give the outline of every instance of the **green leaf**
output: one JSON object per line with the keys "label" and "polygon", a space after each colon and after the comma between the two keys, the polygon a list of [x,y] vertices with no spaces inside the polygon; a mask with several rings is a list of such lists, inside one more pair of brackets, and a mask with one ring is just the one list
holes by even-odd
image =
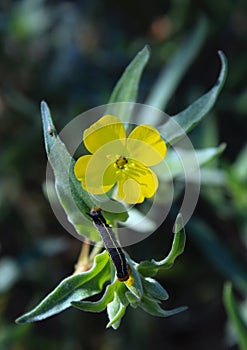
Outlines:
{"label": "green leaf", "polygon": [[72,170],[74,166],[74,160],[68,152],[65,146],[58,136],[54,125],[52,119],[49,108],[43,100],[41,103],[41,110],[43,125],[45,145],[47,155],[55,176],[55,187],[58,198],[67,216],[69,221],[75,228],[78,233],[94,241],[99,241],[100,239],[98,232],[94,227],[87,214],[95,204],[91,199],[87,192],[82,189],[80,182],[76,179]]}
{"label": "green leaf", "polygon": [[[103,210],[102,211],[103,216],[107,219],[112,226],[116,226],[113,224],[117,221],[125,222],[128,219],[129,215],[126,208],[122,203],[115,201],[114,202],[114,212]],[[103,204],[107,205],[108,202],[107,201]],[[114,199],[111,199],[111,203],[113,200]]]}
{"label": "green leaf", "polygon": [[175,222],[175,232],[171,250],[166,258],[160,261],[156,261],[153,259],[150,261],[145,261],[141,262],[137,268],[139,273],[140,273],[144,276],[151,276],[157,273],[161,268],[165,268],[165,269],[169,268],[173,265],[176,258],[183,253],[185,245],[186,238],[185,231],[183,225],[182,216],[183,215],[179,214],[178,215]]}
{"label": "green leaf", "polygon": [[128,305],[128,301],[125,295],[125,287],[124,283],[121,283],[117,285],[117,289],[115,289],[114,293],[114,297],[113,301],[108,304],[107,308],[107,312],[109,320],[109,323],[107,324],[107,328],[112,327],[113,329],[117,329],[119,327],[121,320],[125,313],[127,305]]}
{"label": "green leaf", "polygon": [[15,321],[18,323],[23,323],[39,321],[49,317],[62,311],[71,306],[72,302],[81,300],[96,294],[101,291],[104,284],[110,277],[109,257],[107,252],[106,251],[96,256],[94,260],[93,265],[90,270],[79,274],[73,275],[63,280],[39,305],[29,312],[20,317]]}
{"label": "green leaf", "polygon": [[186,310],[188,308],[186,307],[181,307],[170,310],[165,310],[160,307],[159,302],[150,297],[144,296],[141,301],[140,306],[143,310],[150,314],[154,316],[165,317],[171,316]]}
{"label": "green leaf", "polygon": [[131,306],[131,307],[136,308],[139,306],[140,300],[140,299],[135,296],[132,292],[127,291],[125,294],[126,297]]}
{"label": "green leaf", "polygon": [[240,314],[240,310],[239,310],[234,297],[232,288],[232,284],[228,282],[224,285],[223,296],[225,307],[229,318],[236,331],[238,337],[240,348],[242,350],[246,350],[247,348],[247,326],[244,322]]}
{"label": "green leaf", "polygon": [[[161,72],[157,80],[153,86],[147,99],[145,102],[145,104],[155,107],[161,110],[165,110],[166,106],[188,68],[191,64],[197,55],[199,51],[202,46],[206,36],[207,30],[207,23],[205,19],[206,18],[202,18],[197,25],[193,30],[192,33],[179,48],[175,55],[171,60]],[[152,120],[152,124],[156,126],[159,122],[159,120]],[[148,120],[144,120],[143,123],[150,123],[150,115]]]}
{"label": "green leaf", "polygon": [[104,294],[100,300],[94,302],[88,301],[86,301],[72,302],[71,305],[83,311],[96,312],[102,312],[113,299],[114,297],[114,292],[116,288],[116,284],[121,282],[119,282],[118,280],[113,283],[107,286]]}
{"label": "green leaf", "polygon": [[[175,142],[184,137],[184,135],[196,126],[207,114],[211,110],[215,103],[224,84],[226,78],[227,72],[227,60],[225,56],[221,50],[218,53],[220,57],[222,66],[218,79],[214,87],[189,106],[188,108],[174,116],[172,116],[170,120],[163,125],[158,128],[161,134],[169,144],[175,143]],[[177,128],[176,123],[178,123],[178,127]]]}
{"label": "green leaf", "polygon": [[[216,147],[208,148],[200,150],[182,150],[181,148],[178,154],[175,150],[169,149],[166,156],[165,160],[164,160],[169,170],[169,174],[163,171],[158,171],[160,170],[159,166],[155,171],[161,180],[170,180],[171,174],[173,178],[186,174],[184,169],[191,169],[195,166],[201,167],[207,163],[211,161],[220,155],[224,150],[226,146],[225,144],[221,144],[220,146]],[[189,172],[193,175],[193,171]]]}
{"label": "green leaf", "polygon": [[[143,71],[148,61],[150,56],[150,50],[146,45],[136,56],[132,61],[127,67],[116,85],[109,100],[109,104],[120,102],[136,102],[137,98],[138,90],[141,77]],[[131,114],[132,108],[130,104],[122,104],[121,107],[118,103],[115,107],[114,104],[107,109],[107,113],[114,114],[121,118],[123,122],[128,122]]]}
{"label": "green leaf", "polygon": [[145,294],[147,294],[151,297],[161,300],[166,300],[170,297],[169,296],[167,292],[159,282],[158,282],[154,279],[147,277],[149,278],[142,278],[142,282]]}
{"label": "green leaf", "polygon": [[141,298],[143,294],[143,290],[141,278],[137,269],[138,264],[133,261],[126,252],[124,252],[126,257],[126,259],[130,269],[130,274],[134,281],[135,282],[131,285],[130,286],[127,282],[126,285],[126,286],[134,296],[138,299],[140,299]]}
{"label": "green leaf", "polygon": [[45,147],[47,155],[48,157],[50,153],[50,151],[52,147],[56,141],[57,137],[57,134],[55,126],[54,126],[49,107],[48,106],[45,101],[42,101],[41,104],[41,112],[43,127],[44,139],[45,143]]}

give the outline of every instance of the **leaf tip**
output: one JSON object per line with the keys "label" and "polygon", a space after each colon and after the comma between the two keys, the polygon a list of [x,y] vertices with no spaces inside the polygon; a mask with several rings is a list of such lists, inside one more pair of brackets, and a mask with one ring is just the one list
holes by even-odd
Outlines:
{"label": "leaf tip", "polygon": [[44,113],[45,111],[49,111],[49,109],[48,105],[45,100],[41,100],[40,104],[41,112]]}
{"label": "leaf tip", "polygon": [[181,213],[179,213],[176,218],[175,223],[173,230],[174,233],[176,233],[180,231],[184,228],[183,218]]}
{"label": "leaf tip", "polygon": [[41,106],[43,106],[47,104],[45,100],[42,99],[40,103]]}
{"label": "leaf tip", "polygon": [[226,55],[225,54],[222,50],[218,50],[217,52],[221,59],[222,60],[226,60]]}
{"label": "leaf tip", "polygon": [[18,317],[15,321],[16,324],[22,324],[26,323],[26,318],[22,316]]}
{"label": "leaf tip", "polygon": [[119,326],[120,325],[114,324],[115,323],[111,321],[107,323],[109,324],[106,325],[106,329],[109,329],[111,326],[113,330],[117,330]]}
{"label": "leaf tip", "polygon": [[149,45],[147,44],[139,51],[138,56],[142,55],[141,56],[145,57],[145,61],[146,63],[149,59],[151,54],[151,49]]}
{"label": "leaf tip", "polygon": [[226,149],[227,145],[224,141],[223,144],[222,142],[219,146],[219,152],[221,153]]}
{"label": "leaf tip", "polygon": [[146,44],[143,49],[143,50],[147,51],[147,52],[150,56],[151,52],[151,48],[149,44]]}
{"label": "leaf tip", "polygon": [[217,52],[220,58],[222,66],[221,71],[220,78],[219,76],[219,81],[223,80],[222,81],[222,87],[223,85],[223,84],[226,78],[227,73],[228,63],[227,58],[225,54],[222,50],[218,50],[218,52]]}

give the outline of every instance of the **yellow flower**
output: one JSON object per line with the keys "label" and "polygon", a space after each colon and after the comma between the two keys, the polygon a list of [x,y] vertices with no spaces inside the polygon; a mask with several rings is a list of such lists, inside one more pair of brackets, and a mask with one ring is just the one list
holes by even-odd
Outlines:
{"label": "yellow flower", "polygon": [[131,132],[127,138],[124,126],[120,119],[111,115],[105,115],[84,131],[83,140],[85,146],[91,154],[80,157],[76,162],[74,169],[75,176],[81,182],[84,189],[93,194],[106,194],[117,182],[118,188],[118,195],[121,199],[130,204],[134,204],[143,202],[145,198],[149,198],[154,195],[158,187],[158,180],[156,174],[148,167],[160,163],[164,158],[166,154],[166,144],[161,138],[159,132],[153,127],[149,125],[142,125],[138,126]]}

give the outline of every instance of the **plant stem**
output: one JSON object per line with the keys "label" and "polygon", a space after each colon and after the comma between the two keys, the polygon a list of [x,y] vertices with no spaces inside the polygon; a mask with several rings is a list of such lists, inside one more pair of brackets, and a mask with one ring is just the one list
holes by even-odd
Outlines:
{"label": "plant stem", "polygon": [[78,259],[78,260],[75,266],[75,270],[73,274],[74,275],[78,273],[84,272],[88,270],[91,266],[92,265],[90,261],[89,260],[89,256],[90,244],[88,240],[85,240],[82,244],[80,253]]}

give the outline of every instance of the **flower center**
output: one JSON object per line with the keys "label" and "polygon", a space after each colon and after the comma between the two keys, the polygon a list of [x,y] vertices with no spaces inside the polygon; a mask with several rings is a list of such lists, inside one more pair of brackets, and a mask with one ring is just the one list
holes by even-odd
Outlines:
{"label": "flower center", "polygon": [[119,156],[115,163],[115,166],[120,169],[124,169],[127,163],[128,163],[128,159],[127,161],[126,157],[122,156]]}

